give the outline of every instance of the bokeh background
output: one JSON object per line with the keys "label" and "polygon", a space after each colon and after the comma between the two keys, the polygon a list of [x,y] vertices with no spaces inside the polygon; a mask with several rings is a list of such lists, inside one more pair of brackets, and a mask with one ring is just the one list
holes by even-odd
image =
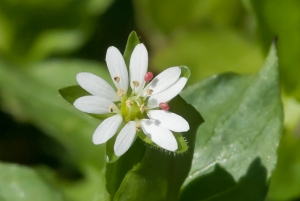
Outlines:
{"label": "bokeh background", "polygon": [[75,74],[84,71],[91,72],[107,78],[108,74],[104,60],[106,51],[109,46],[115,46],[123,53],[128,36],[133,29],[137,32],[141,42],[145,43],[149,53],[149,69],[155,72],[177,65],[185,65],[191,68],[192,75],[188,84],[193,84],[208,76],[228,71],[239,73],[255,73],[261,68],[272,41],[277,36],[282,92],[285,114],[285,128],[278,151],[278,163],[270,181],[270,187],[267,200],[274,201],[300,200],[300,106],[298,100],[300,100],[300,0],[188,0],[74,0],[0,0],[0,160],[32,167],[51,185],[55,186],[67,198],[74,201],[100,199],[105,194],[104,173],[104,146],[93,146],[91,139],[92,134],[99,122],[77,111],[59,96],[58,89],[76,83]]}

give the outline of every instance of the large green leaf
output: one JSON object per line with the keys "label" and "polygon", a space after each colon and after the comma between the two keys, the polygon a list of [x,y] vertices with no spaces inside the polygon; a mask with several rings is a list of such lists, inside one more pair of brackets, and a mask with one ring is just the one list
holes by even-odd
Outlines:
{"label": "large green leaf", "polygon": [[[185,182],[181,199],[190,201],[197,200],[264,200],[266,193],[266,184],[277,162],[277,156],[276,152],[282,131],[283,115],[278,74],[278,63],[275,45],[272,45],[269,55],[264,66],[257,75],[240,75],[233,73],[226,73],[210,77],[186,89],[182,94],[183,98],[201,112],[206,122],[197,130],[197,139],[193,159],[193,164],[189,176]],[[240,185],[251,187],[251,196],[247,193],[235,194],[243,191]],[[207,191],[200,186],[214,186],[215,190]],[[211,178],[216,178],[203,181],[207,174],[212,174]],[[222,174],[225,178],[218,177],[214,174]],[[221,170],[215,167],[217,164],[222,167]],[[195,189],[193,195],[190,195],[191,189]],[[228,177],[227,181],[221,181]],[[256,178],[251,179],[255,174]],[[245,184],[245,180],[250,182]]]}
{"label": "large green leaf", "polygon": [[299,68],[300,58],[300,37],[299,39],[300,31],[299,27],[300,19],[300,1],[296,0],[283,1],[281,0],[244,0],[245,4],[253,14],[256,20],[257,26],[257,32],[258,38],[262,45],[266,53],[268,48],[268,47],[275,36],[278,36],[278,48],[280,72],[281,79],[284,86],[285,91],[294,96],[300,101],[300,87],[299,76],[300,72]]}
{"label": "large green leaf", "polygon": [[66,148],[71,158],[84,174],[91,167],[96,168],[100,176],[98,179],[102,181],[97,192],[89,194],[92,197],[99,194],[106,196],[104,171],[105,165],[105,148],[103,145],[97,146],[92,143],[92,135],[97,126],[99,125],[100,121],[89,117],[85,114],[77,110],[66,102],[59,95],[57,90],[63,86],[72,85],[76,83],[75,77],[78,72],[87,71],[97,74],[105,79],[109,78],[107,70],[102,69],[100,64],[88,62],[74,60],[76,61],[56,60],[37,64],[23,71],[18,70],[1,61],[0,69],[1,103],[2,108],[11,114],[16,118],[20,120],[32,123],[57,140]]}
{"label": "large green leaf", "polygon": [[145,201],[162,200],[166,201],[167,200],[172,201],[177,200],[180,188],[189,172],[194,149],[195,135],[198,127],[203,121],[202,117],[199,114],[192,106],[187,104],[180,96],[171,101],[170,104],[172,111],[180,115],[188,121],[190,125],[190,131],[181,134],[186,138],[190,149],[185,153],[181,154],[175,154],[166,152],[163,150],[151,147],[148,145],[144,154],[141,160],[132,170],[127,173],[118,190],[115,196],[115,201],[125,200],[138,201],[142,200]]}
{"label": "large green leaf", "polygon": [[64,200],[61,194],[57,190],[53,188],[48,184],[33,170],[29,168],[13,164],[0,164],[0,200],[3,201],[55,201],[60,201]]}

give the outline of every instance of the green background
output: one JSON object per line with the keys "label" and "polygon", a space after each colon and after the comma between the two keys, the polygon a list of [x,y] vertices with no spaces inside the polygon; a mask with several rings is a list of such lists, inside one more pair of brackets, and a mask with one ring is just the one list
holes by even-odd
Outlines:
{"label": "green background", "polygon": [[[94,201],[113,200],[179,200],[183,201],[204,200],[251,200],[286,201],[300,199],[300,133],[299,129],[300,109],[300,4],[298,0],[193,0],[187,1],[175,0],[28,0],[0,0],[0,161],[0,201],[38,200]],[[149,69],[156,74],[171,66],[185,65],[191,69],[191,76],[181,98],[174,99],[174,110],[189,120],[192,130],[184,136],[190,141],[188,153],[175,156],[150,147],[139,141],[116,164],[105,166],[105,145],[94,145],[91,139],[94,131],[100,121],[76,110],[59,95],[58,89],[76,84],[75,76],[79,72],[91,72],[111,82],[105,62],[105,54],[108,46],[116,46],[121,52],[125,51],[128,36],[135,29],[140,42],[145,44],[149,53]],[[137,156],[131,160],[132,155]]]}

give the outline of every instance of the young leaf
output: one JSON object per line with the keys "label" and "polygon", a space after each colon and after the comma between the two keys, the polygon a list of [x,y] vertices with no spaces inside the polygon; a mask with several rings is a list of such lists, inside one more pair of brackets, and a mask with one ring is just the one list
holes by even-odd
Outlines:
{"label": "young leaf", "polygon": [[[254,75],[239,75],[232,73],[228,73],[222,74],[208,78],[197,84],[186,89],[182,94],[185,100],[202,113],[206,121],[206,123],[198,129],[196,145],[192,166],[189,176],[185,182],[181,200],[236,200],[236,192],[233,188],[240,189],[239,185],[242,181],[241,177],[245,175],[247,179],[253,172],[257,172],[256,182],[250,179],[249,182],[253,182],[252,196],[248,198],[246,193],[240,196],[238,200],[263,200],[266,193],[265,185],[275,167],[277,160],[277,156],[276,152],[282,131],[283,115],[278,74],[278,63],[275,44],[272,45],[264,66],[258,74]],[[218,163],[232,178],[234,185],[224,185],[222,189],[220,180],[208,180],[202,185],[209,185],[212,181],[219,191],[208,195],[205,198],[201,197],[205,191],[198,182],[205,178],[208,173],[213,171]],[[196,187],[197,191],[193,191],[193,196],[188,195],[189,189]],[[261,161],[262,167],[257,161]],[[236,185],[235,181],[240,181]]]}

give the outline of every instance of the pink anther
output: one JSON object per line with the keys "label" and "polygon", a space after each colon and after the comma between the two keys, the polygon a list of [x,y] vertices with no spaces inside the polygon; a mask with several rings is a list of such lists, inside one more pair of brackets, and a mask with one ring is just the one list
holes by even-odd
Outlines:
{"label": "pink anther", "polygon": [[151,81],[153,77],[153,73],[151,72],[147,72],[144,77],[144,80],[147,82]]}
{"label": "pink anther", "polygon": [[162,110],[167,111],[171,108],[169,107],[168,103],[163,103],[163,102],[159,104],[159,106]]}

